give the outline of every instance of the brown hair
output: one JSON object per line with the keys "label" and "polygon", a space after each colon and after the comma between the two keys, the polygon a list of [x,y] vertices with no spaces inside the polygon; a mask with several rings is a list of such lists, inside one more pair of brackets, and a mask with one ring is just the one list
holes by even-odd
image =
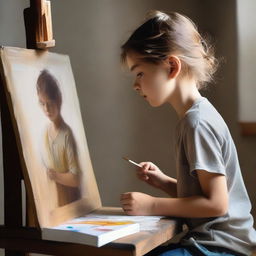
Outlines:
{"label": "brown hair", "polygon": [[46,94],[49,98],[51,100],[57,104],[60,107],[62,103],[62,97],[61,92],[59,88],[57,80],[51,74],[48,70],[44,69],[45,70],[42,70],[37,80],[37,84],[36,89],[37,87],[37,94],[42,93]]}
{"label": "brown hair", "polygon": [[175,12],[165,13],[158,11],[150,11],[147,15],[145,22],[135,30],[129,38],[121,47],[122,51],[121,56],[121,62],[126,64],[128,52],[134,52],[139,54],[142,61],[157,64],[166,59],[171,54],[175,54],[181,61],[182,69],[182,74],[196,79],[198,89],[202,88],[204,84],[213,80],[213,75],[217,69],[218,64],[217,60],[214,56],[214,48],[200,35],[196,26],[192,20],[185,16]]}

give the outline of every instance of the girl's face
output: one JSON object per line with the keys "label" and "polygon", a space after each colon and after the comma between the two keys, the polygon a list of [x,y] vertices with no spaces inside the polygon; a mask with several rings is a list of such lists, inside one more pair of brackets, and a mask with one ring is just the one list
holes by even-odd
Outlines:
{"label": "girl's face", "polygon": [[130,53],[127,57],[127,62],[129,70],[134,74],[135,78],[134,85],[133,84],[134,89],[138,91],[140,94],[142,96],[148,101],[151,106],[159,106],[167,102],[171,96],[174,90],[174,84],[171,80],[169,75],[170,73],[170,65],[168,65],[166,61],[160,64],[155,64],[143,62],[139,59],[139,55],[135,53]]}
{"label": "girl's face", "polygon": [[49,119],[49,120],[53,122],[57,120],[60,115],[60,108],[58,104],[54,101],[53,101],[43,92],[39,92],[38,95],[40,106],[42,107],[43,111],[45,114]]}

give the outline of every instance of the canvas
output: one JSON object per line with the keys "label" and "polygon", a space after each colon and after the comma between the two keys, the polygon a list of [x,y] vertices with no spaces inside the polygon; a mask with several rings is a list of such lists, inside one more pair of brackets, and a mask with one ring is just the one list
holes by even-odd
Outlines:
{"label": "canvas", "polygon": [[7,94],[9,108],[13,110],[13,121],[17,126],[16,133],[19,139],[21,151],[20,156],[23,161],[23,172],[27,172],[31,184],[39,222],[40,226],[48,227],[56,225],[65,221],[88,213],[102,206],[91,162],[82,120],[76,88],[69,57],[65,55],[42,51],[23,49],[11,47],[1,47],[1,71],[5,81],[5,90]]}

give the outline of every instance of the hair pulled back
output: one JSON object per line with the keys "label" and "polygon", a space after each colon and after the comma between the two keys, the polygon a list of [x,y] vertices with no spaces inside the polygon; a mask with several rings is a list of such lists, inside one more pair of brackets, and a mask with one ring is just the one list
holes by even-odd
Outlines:
{"label": "hair pulled back", "polygon": [[138,53],[142,61],[157,64],[165,60],[171,54],[175,55],[180,59],[182,67],[181,72],[182,76],[192,77],[196,80],[198,89],[201,89],[205,84],[213,80],[213,75],[217,69],[218,64],[217,60],[214,56],[214,49],[199,33],[197,28],[193,21],[187,17],[176,12],[166,13],[159,11],[150,11],[147,15],[145,22],[135,30],[129,38],[121,47],[121,59],[122,63],[126,63],[128,53],[133,52]]}

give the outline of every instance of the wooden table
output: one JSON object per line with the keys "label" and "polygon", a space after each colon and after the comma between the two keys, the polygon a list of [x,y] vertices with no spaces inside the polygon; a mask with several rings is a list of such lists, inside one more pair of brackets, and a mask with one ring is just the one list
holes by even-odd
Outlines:
{"label": "wooden table", "polygon": [[[124,237],[106,245],[98,248],[96,247],[85,245],[70,243],[46,241],[41,239],[41,233],[40,229],[32,228],[10,228],[0,227],[0,248],[4,248],[9,251],[13,251],[13,255],[24,255],[25,252],[38,253],[51,255],[88,256],[138,256],[143,255],[148,252],[171,239],[180,229],[179,221],[172,219],[168,219],[166,218],[156,222],[152,230],[141,230],[140,232]],[[107,213],[113,215],[122,215],[124,214],[120,208],[106,208],[106,207],[94,213],[100,214]]]}

